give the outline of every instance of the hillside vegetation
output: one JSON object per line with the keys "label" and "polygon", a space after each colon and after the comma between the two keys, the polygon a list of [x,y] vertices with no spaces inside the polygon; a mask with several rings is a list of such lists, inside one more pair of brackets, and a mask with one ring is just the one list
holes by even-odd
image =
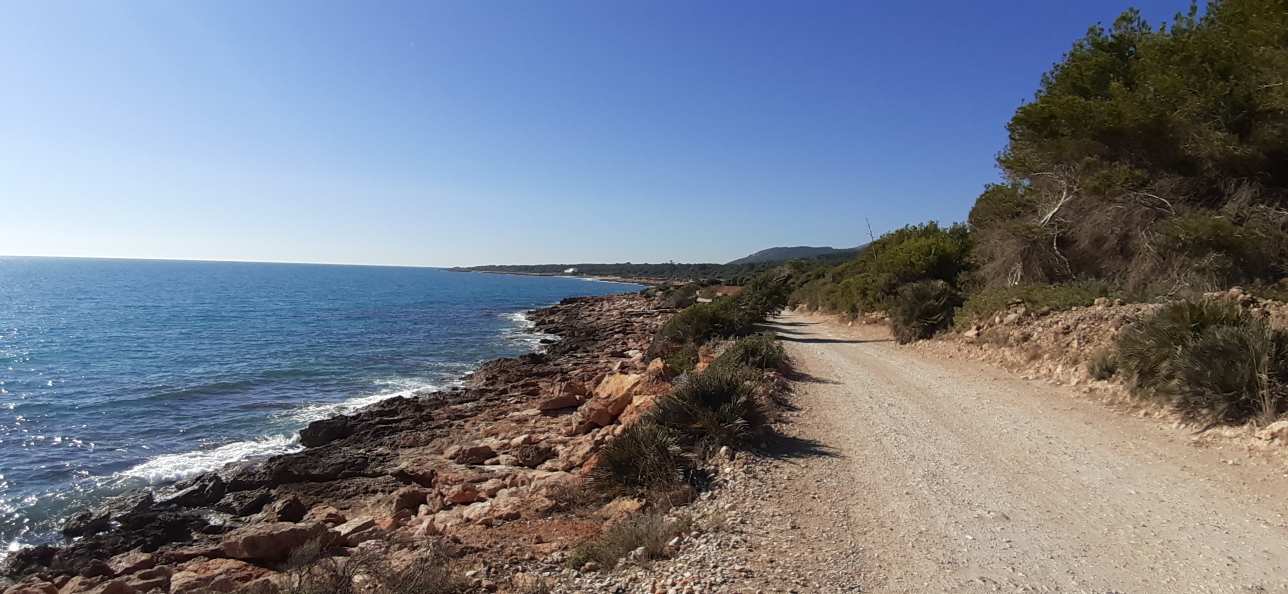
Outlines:
{"label": "hillside vegetation", "polygon": [[[972,316],[986,316],[1016,298],[1037,302],[1037,307],[1070,307],[1108,295],[1141,301],[1190,296],[1242,283],[1272,293],[1288,271],[1288,43],[1288,0],[1223,0],[1177,16],[1169,25],[1153,27],[1134,10],[1125,11],[1110,27],[1093,26],[1041,80],[1035,98],[1019,108],[1007,126],[1010,141],[997,159],[1004,181],[988,186],[973,205],[967,224],[945,227],[930,223],[908,227],[883,236],[851,263],[801,270],[792,303],[850,314],[899,306],[901,286],[924,281],[942,281],[947,287],[907,291],[904,300],[930,299]],[[905,303],[903,312],[925,309]]]}

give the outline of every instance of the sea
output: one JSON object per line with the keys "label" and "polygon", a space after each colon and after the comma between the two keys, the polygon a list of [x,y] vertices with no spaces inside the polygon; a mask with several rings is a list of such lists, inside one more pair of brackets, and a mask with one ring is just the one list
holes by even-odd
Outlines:
{"label": "sea", "polygon": [[299,450],[297,431],[314,420],[352,412],[382,399],[451,387],[485,360],[539,350],[545,337],[533,332],[524,312],[568,297],[638,291],[640,286],[577,278],[469,273],[426,268],[255,263],[0,257],[0,557],[31,544],[54,541],[66,515],[137,487],[163,485],[232,463]]}

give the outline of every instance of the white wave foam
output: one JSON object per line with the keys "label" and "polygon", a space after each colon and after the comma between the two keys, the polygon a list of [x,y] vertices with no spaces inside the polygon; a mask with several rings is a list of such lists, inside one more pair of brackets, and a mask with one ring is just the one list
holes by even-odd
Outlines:
{"label": "white wave foam", "polygon": [[[389,391],[381,391],[370,395],[354,398],[340,402],[311,405],[290,413],[290,417],[298,422],[308,423],[337,416],[351,414],[361,409],[384,400],[400,396],[409,397],[422,393],[442,390],[443,386],[435,384],[411,380],[395,380],[379,382],[380,385],[391,386],[396,389]],[[448,385],[460,384],[462,380],[455,380]]]}
{"label": "white wave foam", "polygon": [[561,339],[558,335],[534,331],[536,323],[528,317],[527,312],[515,312],[501,315],[513,323],[515,327],[506,333],[506,339],[520,343],[535,351],[541,351],[545,346],[544,341],[553,341]]}
{"label": "white wave foam", "polygon": [[121,473],[124,478],[142,479],[150,483],[172,482],[191,477],[204,472],[215,471],[229,464],[250,458],[256,458],[288,453],[302,449],[296,436],[267,436],[259,439],[232,443],[212,449],[158,456]]}

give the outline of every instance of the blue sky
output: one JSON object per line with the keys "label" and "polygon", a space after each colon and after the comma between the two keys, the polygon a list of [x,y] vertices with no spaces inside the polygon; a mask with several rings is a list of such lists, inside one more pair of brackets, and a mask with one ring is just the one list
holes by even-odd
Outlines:
{"label": "blue sky", "polygon": [[[1107,0],[901,2],[511,1],[452,2],[196,1],[77,2],[0,0],[0,254],[440,265],[603,261],[725,261],[772,245],[854,245],[867,240],[866,217],[877,234],[915,221],[962,221],[983,185],[998,178],[993,158],[1005,143],[1005,122],[1036,88],[1040,76],[1093,22],[1108,22],[1129,5]],[[1136,3],[1153,22],[1168,18],[1188,3],[1150,0]]]}

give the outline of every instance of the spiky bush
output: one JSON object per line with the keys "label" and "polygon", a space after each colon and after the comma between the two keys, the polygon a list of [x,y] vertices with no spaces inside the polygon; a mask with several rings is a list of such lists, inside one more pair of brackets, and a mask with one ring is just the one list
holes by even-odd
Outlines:
{"label": "spiky bush", "polygon": [[716,367],[731,368],[745,367],[764,370],[781,370],[785,368],[787,363],[786,352],[772,333],[763,333],[739,339],[722,353],[712,365]]}
{"label": "spiky bush", "polygon": [[597,464],[590,475],[591,484],[599,491],[616,494],[621,493],[640,494],[655,490],[672,488],[684,481],[691,467],[691,462],[680,446],[680,437],[675,430],[646,418],[629,426],[619,435],[610,441],[600,450]]}
{"label": "spiky bush", "polygon": [[930,337],[951,325],[954,310],[960,302],[958,292],[941,279],[912,283],[901,287],[889,311],[891,325],[897,341],[903,344]]}
{"label": "spiky bush", "polygon": [[1109,350],[1101,350],[1092,355],[1087,364],[1087,369],[1090,376],[1096,380],[1107,380],[1117,374],[1119,365],[1115,354]]}
{"label": "spiky bush", "polygon": [[645,562],[665,557],[667,542],[688,527],[688,522],[681,520],[671,520],[658,513],[648,513],[609,525],[597,535],[575,547],[569,556],[568,563],[571,567],[580,568],[593,560],[602,569],[611,569],[622,559],[638,549],[643,549],[638,561]]}
{"label": "spiky bush", "polygon": [[1241,325],[1247,321],[1247,316],[1237,305],[1227,301],[1213,300],[1180,301],[1167,304],[1151,315],[1126,327],[1117,340],[1118,358],[1123,372],[1142,393],[1157,392],[1176,377],[1173,365],[1178,352],[1206,329],[1217,326]]}
{"label": "spiky bush", "polygon": [[699,350],[698,346],[692,343],[686,343],[670,354],[664,357],[664,361],[668,370],[674,375],[681,375],[690,372],[695,367],[699,360]]}
{"label": "spiky bush", "polygon": [[1188,421],[1210,425],[1243,423],[1257,417],[1268,420],[1281,413],[1288,396],[1288,335],[1269,327],[1264,321],[1253,318],[1233,303],[1216,300],[1170,303],[1150,316],[1127,327],[1118,339],[1118,356],[1122,369],[1133,381],[1138,393],[1162,399],[1172,404]]}
{"label": "spiky bush", "polygon": [[713,366],[702,373],[691,376],[668,395],[658,400],[648,417],[649,421],[675,431],[683,443],[705,454],[721,446],[737,447],[746,445],[766,423],[765,414],[755,395],[755,374],[744,368],[730,368],[722,366]]}
{"label": "spiky bush", "polygon": [[1259,320],[1249,320],[1237,325],[1212,326],[1203,330],[1176,353],[1170,366],[1175,372],[1175,406],[1190,421],[1211,424],[1238,424],[1254,418],[1272,420],[1282,411],[1288,385],[1288,337]]}

